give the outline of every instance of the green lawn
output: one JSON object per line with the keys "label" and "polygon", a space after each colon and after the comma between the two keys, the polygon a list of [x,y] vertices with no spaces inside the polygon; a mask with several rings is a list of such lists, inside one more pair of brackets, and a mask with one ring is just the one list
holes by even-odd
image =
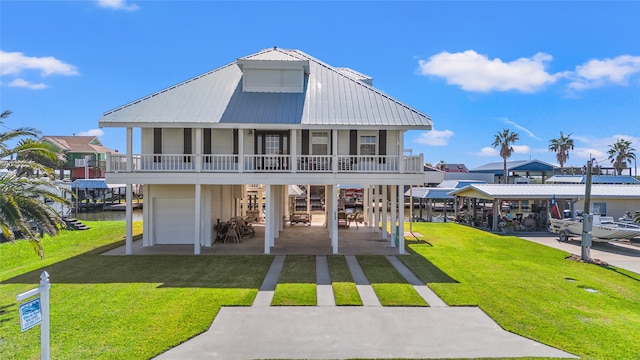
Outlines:
{"label": "green lawn", "polygon": [[[414,254],[399,258],[450,305],[478,305],[505,329],[589,359],[640,359],[640,275],[612,267],[606,267],[566,260],[567,253],[514,237],[495,235],[451,223],[413,223],[414,230],[423,234],[428,242],[413,242],[408,246]],[[596,289],[597,293],[586,292],[585,288]],[[427,271],[435,266],[437,270],[433,273]]]}
{"label": "green lawn", "polygon": [[[124,244],[125,222],[86,222],[93,228],[88,231],[63,231],[59,236],[44,239],[46,258],[40,261],[26,241],[0,245],[0,359],[37,359],[39,355],[39,329],[20,333],[15,295],[37,286],[41,271],[49,271],[52,283],[52,357],[58,359],[143,359],[152,357],[206,330],[222,306],[250,306],[273,260],[273,256],[99,256],[100,251]],[[410,255],[398,257],[450,305],[478,305],[507,330],[589,359],[640,359],[640,275],[622,270],[565,260],[566,253],[512,237],[503,237],[449,223],[423,223],[413,225],[415,231],[425,235],[425,241],[408,242]],[[315,257],[288,256],[274,296],[274,304],[316,305]],[[358,260],[384,305],[426,305],[383,256],[357,256]],[[358,306],[361,302],[343,256],[328,256],[329,267],[337,304]],[[138,235],[142,228],[137,224],[134,233]],[[586,292],[585,288],[596,289],[597,293]]]}
{"label": "green lawn", "polygon": [[[87,231],[64,231],[58,236],[44,241],[46,260],[39,260],[26,241],[0,245],[1,268],[0,301],[0,359],[39,359],[39,328],[20,333],[16,295],[37,286],[41,272],[46,269],[51,279],[51,355],[57,359],[141,359],[150,358],[204,331],[208,328],[221,306],[238,305],[251,305],[273,259],[269,256],[103,256],[96,255],[103,250],[120,244],[125,232],[124,222],[85,222],[93,228]],[[240,263],[244,271],[237,271]]]}

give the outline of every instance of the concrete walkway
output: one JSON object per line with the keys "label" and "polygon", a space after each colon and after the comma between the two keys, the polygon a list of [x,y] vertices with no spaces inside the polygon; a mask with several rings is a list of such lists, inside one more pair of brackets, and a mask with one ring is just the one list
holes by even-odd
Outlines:
{"label": "concrete walkway", "polygon": [[326,256],[316,256],[318,307],[269,306],[286,257],[276,255],[252,307],[222,307],[209,330],[160,355],[155,359],[263,359],[267,358],[290,359],[404,358],[465,358],[532,357],[578,358],[570,354],[505,331],[478,307],[448,307],[394,256],[386,257],[432,307],[382,307],[355,256],[345,256],[346,260],[363,302],[364,306],[335,306],[328,265]]}

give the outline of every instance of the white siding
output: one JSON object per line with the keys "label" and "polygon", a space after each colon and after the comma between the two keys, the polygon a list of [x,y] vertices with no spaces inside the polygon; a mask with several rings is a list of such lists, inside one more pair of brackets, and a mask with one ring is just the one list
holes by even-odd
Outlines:
{"label": "white siding", "polygon": [[[212,152],[215,154],[231,154],[233,151],[233,129],[214,129],[212,132]],[[251,143],[254,140],[251,138],[245,138],[245,149],[247,144],[246,145],[248,139]]]}

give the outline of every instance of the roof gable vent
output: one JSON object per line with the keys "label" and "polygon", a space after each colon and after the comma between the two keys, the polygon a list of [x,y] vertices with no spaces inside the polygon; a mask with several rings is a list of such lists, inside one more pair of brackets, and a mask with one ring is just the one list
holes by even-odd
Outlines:
{"label": "roof gable vent", "polygon": [[304,89],[304,78],[305,72],[308,72],[309,64],[308,60],[260,60],[238,59],[237,64],[243,72],[242,84],[243,88],[243,92],[259,92],[282,93],[302,93]]}

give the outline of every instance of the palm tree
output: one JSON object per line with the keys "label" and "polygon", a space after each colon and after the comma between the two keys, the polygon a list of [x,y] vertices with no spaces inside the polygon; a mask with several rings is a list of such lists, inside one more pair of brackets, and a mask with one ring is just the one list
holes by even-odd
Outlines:
{"label": "palm tree", "polygon": [[494,141],[492,145],[495,148],[500,147],[500,155],[503,159],[503,183],[507,183],[508,176],[507,175],[507,159],[511,156],[514,151],[513,147],[510,145],[519,140],[519,134],[510,130],[505,128],[501,131],[498,131],[495,135]]}
{"label": "palm tree", "polygon": [[631,165],[632,161],[636,158],[635,152],[634,154],[635,149],[631,147],[631,142],[627,140],[623,139],[618,139],[617,142],[612,145],[609,145],[608,158],[611,162],[619,175],[622,175],[622,171],[627,168],[627,163]]}
{"label": "palm tree", "polygon": [[[19,237],[29,239],[32,243],[37,254],[43,257],[43,249],[37,235],[46,233],[50,235],[56,234],[63,223],[61,216],[52,207],[40,199],[46,198],[62,204],[71,205],[61,196],[64,190],[45,177],[41,178],[32,176],[35,172],[52,175],[54,170],[30,159],[37,157],[45,158],[56,162],[61,156],[46,145],[31,141],[21,141],[15,146],[9,145],[9,141],[24,138],[28,139],[36,136],[38,132],[34,129],[27,127],[0,132],[0,187],[0,235],[9,241],[13,241]],[[4,120],[11,114],[11,110],[0,113],[0,126],[4,126]],[[15,156],[18,160],[12,160]]]}
{"label": "palm tree", "polygon": [[640,223],[640,211],[636,211],[633,216],[633,219],[634,223]]}
{"label": "palm tree", "polygon": [[564,165],[569,157],[569,151],[574,149],[574,143],[573,139],[570,139],[571,133],[565,137],[561,131],[559,138],[550,140],[549,149],[550,152],[555,152],[557,160],[560,165],[561,169],[561,173],[564,173]]}

